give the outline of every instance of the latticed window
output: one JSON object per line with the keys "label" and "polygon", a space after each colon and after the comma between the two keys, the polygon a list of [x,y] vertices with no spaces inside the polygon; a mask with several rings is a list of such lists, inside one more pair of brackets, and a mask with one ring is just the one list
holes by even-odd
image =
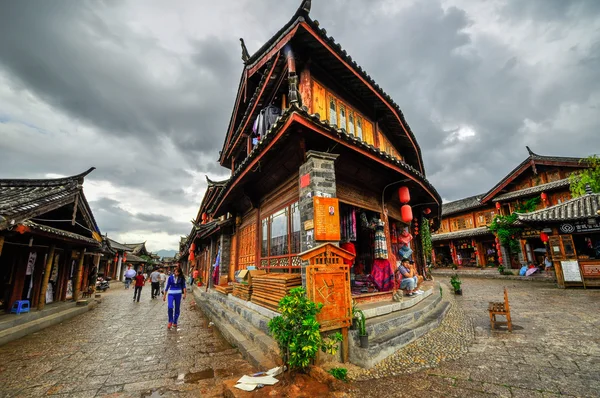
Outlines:
{"label": "latticed window", "polygon": [[337,108],[336,99],[332,96],[330,96],[329,101],[329,123],[332,125],[337,125]]}
{"label": "latticed window", "polygon": [[300,234],[301,228],[299,204],[296,202],[285,207],[266,217],[261,220],[261,253],[260,268],[271,269],[284,269],[291,270],[300,268],[300,263],[295,260],[296,254],[300,252],[300,248],[301,238]]}
{"label": "latticed window", "polygon": [[242,228],[239,235],[239,268],[244,269],[248,266],[255,265],[256,239],[256,227],[255,223],[254,223]]}
{"label": "latticed window", "polygon": [[351,111],[349,111],[348,114],[348,133],[355,135],[355,130],[354,113]]}

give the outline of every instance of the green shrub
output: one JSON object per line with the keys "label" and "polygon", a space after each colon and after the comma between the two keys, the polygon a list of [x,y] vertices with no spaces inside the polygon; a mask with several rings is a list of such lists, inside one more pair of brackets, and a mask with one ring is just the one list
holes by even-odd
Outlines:
{"label": "green shrub", "polygon": [[338,380],[347,381],[347,369],[345,368],[331,368],[331,369],[327,371],[329,373]]}
{"label": "green shrub", "polygon": [[455,291],[457,291],[461,289],[461,286],[462,282],[457,274],[456,274],[452,276],[450,280],[450,283]]}
{"label": "green shrub", "polygon": [[317,320],[316,316],[322,308],[322,304],[316,304],[308,299],[303,288],[299,287],[290,290],[289,294],[280,300],[278,307],[281,315],[270,320],[268,324],[269,330],[278,344],[283,362],[289,365],[290,370],[305,370],[315,357],[319,349],[331,355],[337,353],[337,343],[343,339],[341,333],[336,333],[329,339],[323,339],[319,330],[320,326]]}

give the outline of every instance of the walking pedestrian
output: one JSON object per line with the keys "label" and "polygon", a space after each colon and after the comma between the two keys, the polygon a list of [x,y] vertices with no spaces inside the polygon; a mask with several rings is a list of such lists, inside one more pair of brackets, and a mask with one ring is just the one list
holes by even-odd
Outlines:
{"label": "walking pedestrian", "polygon": [[155,268],[151,274],[150,273],[151,289],[151,298],[153,299],[157,297],[158,297],[160,289],[160,274],[156,268]]}
{"label": "walking pedestrian", "polygon": [[135,278],[135,282],[134,293],[133,301],[136,302],[136,295],[137,297],[137,302],[140,302],[141,292],[146,280],[143,275],[141,271],[137,271],[139,272]]}
{"label": "walking pedestrian", "polygon": [[160,271],[160,287],[161,295],[163,295],[164,297],[165,291],[165,286],[167,279],[167,275],[164,273],[164,269],[161,268]]}
{"label": "walking pedestrian", "polygon": [[168,326],[169,331],[173,327],[177,328],[177,324],[180,313],[181,299],[186,299],[186,283],[181,269],[178,265],[174,271],[173,275],[168,278],[166,287],[165,288],[165,296],[162,297],[164,302],[168,296],[168,317],[169,319]]}
{"label": "walking pedestrian", "polygon": [[132,281],[136,276],[136,271],[132,268],[130,264],[129,264],[127,269],[124,274],[125,278],[125,289],[129,289]]}

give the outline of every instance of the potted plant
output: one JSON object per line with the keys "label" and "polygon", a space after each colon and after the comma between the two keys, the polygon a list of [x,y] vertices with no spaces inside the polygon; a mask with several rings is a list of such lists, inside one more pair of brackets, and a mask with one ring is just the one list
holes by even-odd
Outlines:
{"label": "potted plant", "polygon": [[456,295],[462,295],[462,291],[461,286],[462,282],[457,274],[456,274],[451,277],[450,283],[452,286]]}
{"label": "potted plant", "polygon": [[350,330],[356,330],[359,316],[359,311],[360,311],[357,306],[357,302],[354,300],[352,300],[352,323],[350,327]]}
{"label": "potted plant", "polygon": [[357,312],[359,316],[358,323],[360,344],[361,348],[369,348],[368,335],[366,331],[366,320],[363,311],[358,309]]}

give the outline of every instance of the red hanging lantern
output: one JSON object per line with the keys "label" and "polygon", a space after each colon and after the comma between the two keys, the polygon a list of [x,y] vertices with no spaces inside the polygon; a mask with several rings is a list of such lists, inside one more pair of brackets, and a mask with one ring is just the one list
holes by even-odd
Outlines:
{"label": "red hanging lantern", "polygon": [[540,196],[542,200],[542,201],[546,202],[547,198],[547,194],[544,192],[542,192]]}
{"label": "red hanging lantern", "polygon": [[540,238],[543,243],[547,243],[549,241],[549,237],[545,232],[541,232],[540,234]]}
{"label": "red hanging lantern", "polygon": [[127,252],[124,252],[123,257],[123,261],[121,262],[125,263],[127,260]]}
{"label": "red hanging lantern", "polygon": [[118,253],[115,254],[114,262],[117,263],[118,261]]}
{"label": "red hanging lantern", "polygon": [[410,223],[413,217],[412,216],[412,209],[410,205],[409,205],[406,204],[401,207],[401,213],[402,221],[407,224],[411,224]]}
{"label": "red hanging lantern", "polygon": [[431,213],[431,209],[430,208],[426,208],[425,210],[424,208],[424,214],[428,215],[429,214]]}
{"label": "red hanging lantern", "polygon": [[495,243],[498,244],[499,242],[499,240],[496,236],[495,241]]}
{"label": "red hanging lantern", "polygon": [[410,200],[410,193],[408,187],[404,186],[403,186],[398,189],[399,198],[400,202],[404,204],[408,203]]}
{"label": "red hanging lantern", "polygon": [[189,261],[192,262],[195,260],[195,255],[193,251],[191,251],[189,255]]}
{"label": "red hanging lantern", "polygon": [[500,202],[496,202],[495,206],[497,210],[500,210],[501,206]]}
{"label": "red hanging lantern", "polygon": [[195,243],[192,243],[190,246],[190,252],[194,252],[196,250],[196,246]]}
{"label": "red hanging lantern", "polygon": [[503,258],[502,257],[498,257],[498,259],[499,263],[503,263]]}
{"label": "red hanging lantern", "polygon": [[207,213],[202,213],[202,222],[203,224],[206,223],[206,222],[208,218]]}

